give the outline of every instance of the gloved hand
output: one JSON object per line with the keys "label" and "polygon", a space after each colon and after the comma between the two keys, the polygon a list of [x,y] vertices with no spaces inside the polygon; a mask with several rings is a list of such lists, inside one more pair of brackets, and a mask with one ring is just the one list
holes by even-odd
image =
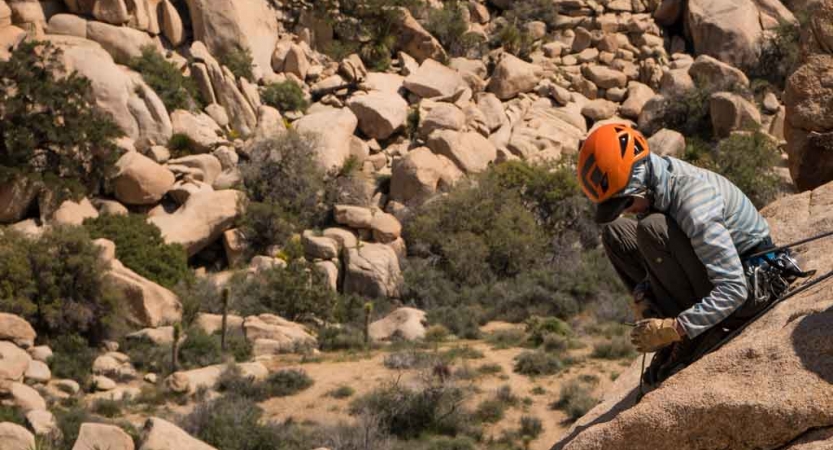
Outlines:
{"label": "gloved hand", "polygon": [[676,342],[682,341],[683,337],[678,333],[676,325],[676,319],[670,318],[668,319],[648,319],[638,321],[635,328],[631,331],[631,342],[636,347],[639,352],[644,353],[654,352]]}

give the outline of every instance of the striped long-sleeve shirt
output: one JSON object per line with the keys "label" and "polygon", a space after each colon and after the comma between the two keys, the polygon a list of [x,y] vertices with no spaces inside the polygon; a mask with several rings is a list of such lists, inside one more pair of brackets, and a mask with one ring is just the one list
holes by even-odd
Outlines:
{"label": "striped long-sleeve shirt", "polygon": [[740,255],[753,248],[769,235],[769,225],[742,191],[723,176],[670,157],[661,157],[651,153],[648,169],[643,172],[643,180],[653,191],[653,209],[671,216],[691,240],[694,251],[705,267],[713,288],[710,294],[681,314],[677,318],[689,337],[693,338],[716,325],[737,310],[747,299],[748,290]]}

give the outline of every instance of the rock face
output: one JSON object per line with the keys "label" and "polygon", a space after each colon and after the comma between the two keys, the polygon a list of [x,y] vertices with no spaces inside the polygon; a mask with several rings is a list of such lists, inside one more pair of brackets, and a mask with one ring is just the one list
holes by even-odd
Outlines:
{"label": "rock face", "polygon": [[221,55],[225,53],[250,49],[254,64],[262,73],[271,72],[273,51],[278,40],[278,26],[275,13],[270,8],[267,0],[239,0],[231,2],[208,0],[187,0],[194,32],[194,39],[203,42],[213,55]]}
{"label": "rock face", "polygon": [[407,77],[403,84],[406,89],[423,98],[450,98],[460,93],[466,86],[465,82],[459,73],[432,59],[426,59],[420,66],[418,70]]}
{"label": "rock face", "polygon": [[[210,389],[214,388],[223,372],[229,367],[224,364],[218,364],[188,371],[182,371],[172,374],[166,381],[166,385],[170,390],[180,393],[195,393],[201,386]],[[268,371],[265,366],[258,362],[237,364],[241,371],[242,375],[257,380],[262,380],[267,377]]]}
{"label": "rock face", "polygon": [[207,444],[192,437],[187,433],[173,424],[160,418],[153,417],[147,420],[142,430],[141,443],[138,450],[217,450]]}
{"label": "rock face", "polygon": [[30,355],[12,343],[7,341],[0,341],[0,380],[10,380],[17,381],[22,379],[31,359]]}
{"label": "rock face", "polygon": [[453,162],[444,156],[435,154],[428,147],[421,147],[410,152],[394,165],[391,181],[391,198],[407,204],[411,203],[420,204],[441,190],[448,189],[462,176],[462,172],[455,166]]}
{"label": "rock face", "polygon": [[3,450],[31,450],[35,448],[35,437],[25,428],[19,425],[9,422],[2,422],[0,425],[0,440],[3,444]]}
{"label": "rock face", "polygon": [[[785,135],[788,143],[787,148],[791,176],[797,187],[801,190],[813,189],[833,179],[833,160],[829,156],[833,147],[833,58],[831,54],[818,51],[811,53],[814,49],[808,44],[803,51],[810,53],[801,66],[788,79],[784,97],[786,108]],[[833,47],[833,3],[827,0],[813,16],[811,28],[817,42],[827,42],[828,50]]]}
{"label": "rock face", "polygon": [[501,100],[507,100],[513,98],[521,93],[529,92],[534,89],[540,79],[542,74],[542,70],[540,66],[528,63],[512,55],[507,53],[503,57],[496,67],[486,90],[493,93]]}
{"label": "rock face", "polygon": [[357,248],[346,250],[345,257],[346,273],[344,283],[344,293],[355,293],[374,298],[384,297],[395,298],[399,296],[399,286],[401,282],[401,275],[399,263],[396,253],[388,245],[373,243],[364,243]]}
{"label": "rock face", "polygon": [[692,0],[687,3],[686,25],[692,39],[696,53],[701,54],[707,54],[735,66],[745,66],[754,64],[758,57],[760,50],[760,41],[762,29],[757,6],[753,0],[738,0],[728,4],[719,0]]}
{"label": "rock face", "polygon": [[82,75],[90,79],[92,86],[92,93],[96,106],[113,116],[114,120],[128,136],[136,142],[137,149],[144,149],[156,144],[166,145],[172,134],[172,126],[167,110],[158,95],[144,83],[140,75],[114,63],[113,58],[99,45],[91,41],[72,36],[49,36],[49,40],[63,50],[63,60],[68,71],[76,70]]}
{"label": "rock face", "polygon": [[219,238],[223,232],[231,228],[241,211],[240,204],[245,195],[241,192],[233,190],[222,190],[224,191],[207,192],[191,195],[183,206],[171,214],[164,214],[151,217],[149,221],[159,227],[166,242],[180,244],[184,246],[191,257]]}
{"label": "rock face", "polygon": [[111,425],[92,423],[85,423],[81,425],[77,439],[72,450],[95,450],[105,448],[111,450],[134,450],[134,446],[133,439],[119,427]]}
{"label": "rock face", "polygon": [[[709,448],[755,449],[760,448],[782,448],[809,430],[833,426],[833,368],[830,350],[833,346],[833,329],[828,325],[833,318],[833,285],[828,281],[777,306],[718,351],[708,355],[672,377],[633,407],[637,390],[639,366],[635,365],[622,376],[627,384],[577,423],[564,439],[552,448],[570,450],[609,448],[687,450]],[[783,199],[763,209],[777,243],[791,242],[829,228],[833,217],[833,184],[826,184],[818,189]],[[805,267],[825,269],[833,265],[833,243],[820,241],[810,246],[798,248]]]}
{"label": "rock face", "polygon": [[400,95],[393,93],[374,92],[367,95],[351,97],[348,105],[357,118],[359,127],[364,134],[373,139],[387,139],[398,129],[404,125],[408,115],[408,104]]}
{"label": "rock face", "polygon": [[374,322],[370,324],[369,333],[372,340],[377,341],[387,340],[396,337],[411,341],[424,338],[427,324],[425,312],[417,309],[404,307],[395,310],[383,319]]}
{"label": "rock face", "polygon": [[175,182],[175,178],[172,172],[145,156],[137,152],[128,152],[116,162],[117,175],[112,179],[116,198],[123,203],[130,205],[148,205],[157,203],[165,195]]}
{"label": "rock face", "polygon": [[497,152],[493,144],[487,139],[478,133],[474,132],[463,133],[450,130],[441,130],[433,133],[429,138],[428,147],[433,151],[450,159],[465,173],[477,173],[486,170],[489,164],[497,158]]}
{"label": "rock face", "polygon": [[299,351],[305,348],[317,347],[317,340],[309,334],[304,326],[271,314],[263,314],[259,316],[251,316],[244,319],[243,327],[245,336],[254,346],[254,354],[258,356],[270,354],[289,353]]}
{"label": "rock face", "polygon": [[294,123],[294,127],[298,132],[308,134],[315,139],[315,146],[319,164],[327,170],[334,168],[340,168],[350,155],[350,139],[353,135],[358,125],[358,118],[349,108],[343,108],[309,114]]}
{"label": "rock face", "polygon": [[27,321],[16,315],[7,313],[0,312],[0,340],[6,340],[11,341],[20,347],[27,348],[33,346],[37,335],[35,331]]}
{"label": "rock face", "polygon": [[129,305],[129,318],[134,324],[145,327],[157,327],[178,322],[182,315],[182,306],[176,296],[170,291],[157,284],[138,275],[115,258],[115,244],[111,241],[104,239],[99,239],[93,242],[102,249],[101,258],[108,268],[105,276],[122,294]]}
{"label": "rock face", "polygon": [[721,92],[712,95],[710,99],[710,114],[715,135],[719,137],[727,137],[732,131],[741,130],[750,127],[760,126],[761,122],[760,113],[755,105],[742,97],[736,94]]}

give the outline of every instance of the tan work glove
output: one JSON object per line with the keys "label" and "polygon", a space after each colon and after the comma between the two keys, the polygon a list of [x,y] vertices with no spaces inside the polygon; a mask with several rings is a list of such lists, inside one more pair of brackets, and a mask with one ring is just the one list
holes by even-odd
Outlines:
{"label": "tan work glove", "polygon": [[654,352],[663,348],[673,343],[681,341],[682,337],[678,332],[676,328],[676,319],[670,318],[668,319],[648,319],[638,321],[635,328],[631,331],[631,342],[636,347],[639,352],[644,353]]}

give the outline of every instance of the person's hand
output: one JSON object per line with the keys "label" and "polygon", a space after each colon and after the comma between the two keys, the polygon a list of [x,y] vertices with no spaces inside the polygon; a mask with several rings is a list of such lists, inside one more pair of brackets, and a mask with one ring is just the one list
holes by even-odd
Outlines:
{"label": "person's hand", "polygon": [[636,347],[639,352],[644,353],[654,352],[683,339],[678,330],[676,319],[670,318],[668,319],[648,319],[638,321],[635,328],[631,331],[631,342]]}

